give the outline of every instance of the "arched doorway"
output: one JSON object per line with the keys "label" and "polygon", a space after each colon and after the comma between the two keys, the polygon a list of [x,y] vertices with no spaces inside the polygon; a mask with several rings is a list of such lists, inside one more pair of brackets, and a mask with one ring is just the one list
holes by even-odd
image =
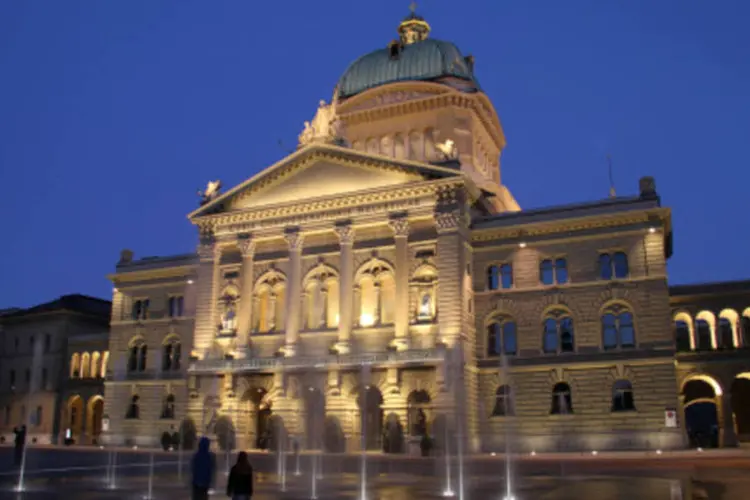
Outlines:
{"label": "arched doorway", "polygon": [[270,415],[267,421],[268,433],[269,438],[267,442],[267,449],[274,451],[278,450],[280,446],[285,447],[286,445],[287,431],[283,419],[278,415]]}
{"label": "arched doorway", "polygon": [[324,430],[324,445],[325,451],[333,453],[341,453],[345,451],[345,437],[338,418],[331,416],[325,417]]}
{"label": "arched doorway", "polygon": [[376,387],[370,386],[366,386],[360,393],[357,399],[357,403],[360,413],[360,423],[363,427],[365,431],[365,448],[368,450],[378,450],[382,449],[382,444],[383,412],[381,407],[383,402],[382,394]]}
{"label": "arched doorway", "polygon": [[247,403],[248,409],[249,420],[247,429],[249,440],[257,449],[268,449],[268,443],[270,439],[270,433],[269,420],[272,414],[270,406],[266,399],[267,391],[265,388],[257,387],[250,387],[243,395],[241,400]]}
{"label": "arched doorway", "polygon": [[87,407],[86,434],[91,439],[92,443],[96,444],[102,431],[102,421],[104,409],[104,399],[98,395],[90,398]]}
{"label": "arched doorway", "polygon": [[407,399],[408,415],[408,431],[410,436],[415,437],[420,437],[428,434],[427,421],[427,414],[431,399],[428,393],[424,390],[411,391]]}
{"label": "arched doorway", "polygon": [[386,453],[402,453],[404,440],[403,431],[403,427],[398,416],[394,413],[390,413],[386,418],[385,422],[385,426],[383,434],[383,451]]}
{"label": "arched doorway", "polygon": [[682,393],[684,400],[685,426],[691,446],[698,447],[719,447],[719,426],[717,402],[717,392],[709,379],[696,378],[686,382],[683,386]]}
{"label": "arched doorway", "polygon": [[750,373],[740,373],[734,380],[731,387],[731,401],[737,435],[741,442],[746,442],[750,441]]}
{"label": "arched doorway", "polygon": [[322,440],[324,432],[325,412],[325,396],[318,388],[309,387],[304,391],[305,421],[306,443],[307,449],[322,449]]}
{"label": "arched doorway", "polygon": [[70,437],[79,442],[83,429],[84,407],[82,398],[78,395],[75,395],[70,397],[66,406],[67,409],[67,413],[65,425],[66,439],[68,431],[70,431]]}

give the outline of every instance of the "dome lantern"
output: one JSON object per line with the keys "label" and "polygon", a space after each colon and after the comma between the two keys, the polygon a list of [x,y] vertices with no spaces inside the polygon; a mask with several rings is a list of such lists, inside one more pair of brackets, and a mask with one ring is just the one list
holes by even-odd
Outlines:
{"label": "dome lantern", "polygon": [[428,38],[431,29],[429,24],[420,16],[416,15],[416,3],[412,2],[410,6],[410,14],[399,24],[398,31],[402,45],[407,45],[422,41]]}

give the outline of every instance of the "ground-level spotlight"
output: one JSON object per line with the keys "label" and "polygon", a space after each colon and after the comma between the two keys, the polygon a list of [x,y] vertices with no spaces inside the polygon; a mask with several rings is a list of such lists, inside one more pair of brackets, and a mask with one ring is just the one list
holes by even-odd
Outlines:
{"label": "ground-level spotlight", "polygon": [[701,447],[699,447],[695,450],[698,452],[703,452],[703,448]]}
{"label": "ground-level spotlight", "polygon": [[518,248],[526,248],[527,245],[526,242],[520,242],[518,246],[520,247]]}
{"label": "ground-level spotlight", "polygon": [[508,496],[504,496],[503,499],[504,500],[516,500],[516,497],[512,495]]}
{"label": "ground-level spotlight", "polygon": [[104,446],[102,445],[99,446],[100,449],[104,449]]}
{"label": "ground-level spotlight", "polygon": [[496,456],[496,452],[491,452],[490,455],[494,457]]}
{"label": "ground-level spotlight", "polygon": [[532,450],[530,453],[531,456],[536,456],[536,452]]}
{"label": "ground-level spotlight", "polygon": [[657,449],[656,452],[657,455],[661,455],[662,454],[662,450],[661,449]]}
{"label": "ground-level spotlight", "polygon": [[133,445],[132,449],[135,450],[139,449],[138,448],[138,447],[137,445]]}
{"label": "ground-level spotlight", "polygon": [[591,453],[591,455],[596,456],[598,455],[598,451],[597,450],[593,450]]}
{"label": "ground-level spotlight", "polygon": [[447,489],[442,492],[443,497],[451,497],[455,496],[455,494],[451,489]]}

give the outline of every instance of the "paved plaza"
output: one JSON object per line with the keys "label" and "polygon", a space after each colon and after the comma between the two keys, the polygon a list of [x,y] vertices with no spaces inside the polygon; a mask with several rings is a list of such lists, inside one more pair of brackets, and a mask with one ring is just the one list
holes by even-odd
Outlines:
{"label": "paved plaza", "polygon": [[[707,498],[711,500],[744,500],[750,487],[750,457],[742,454],[703,453],[699,454],[677,454],[667,457],[639,457],[635,455],[544,457],[525,458],[514,463],[513,489],[516,500],[622,500],[636,498],[640,500],[683,500]],[[176,453],[118,450],[115,489],[110,488],[108,479],[112,455],[105,450],[39,448],[30,450],[24,493],[12,491],[19,477],[12,465],[12,449],[4,448],[0,450],[0,499],[148,499],[149,487],[153,499],[189,499],[187,484],[188,456],[184,456],[182,480],[178,475],[179,458]],[[446,470],[444,460],[368,455],[367,500],[400,500],[441,498],[446,485]],[[255,499],[312,499],[311,455],[301,455],[298,476],[295,457],[288,457],[285,487],[276,473],[278,462],[275,455],[255,454],[250,457],[257,471]],[[323,474],[315,482],[317,498],[360,500],[361,494],[360,455],[329,456],[323,459]],[[502,457],[475,457],[467,460],[464,469],[465,499],[502,499],[505,491],[504,464]],[[219,454],[216,498],[225,498],[223,492],[226,457]],[[454,490],[458,490],[457,470],[453,464],[451,483]],[[150,465],[152,456],[154,465],[152,474]]]}

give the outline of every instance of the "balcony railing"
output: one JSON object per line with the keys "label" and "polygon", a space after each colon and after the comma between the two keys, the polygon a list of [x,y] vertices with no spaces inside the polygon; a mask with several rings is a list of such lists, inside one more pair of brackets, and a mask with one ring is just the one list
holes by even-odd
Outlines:
{"label": "balcony railing", "polygon": [[402,351],[338,355],[333,354],[329,355],[309,357],[297,356],[288,358],[280,357],[262,357],[239,359],[207,359],[190,362],[187,372],[195,374],[204,373],[262,371],[278,369],[320,368],[327,367],[347,367],[369,365],[415,364],[429,364],[444,361],[446,350],[439,348]]}

